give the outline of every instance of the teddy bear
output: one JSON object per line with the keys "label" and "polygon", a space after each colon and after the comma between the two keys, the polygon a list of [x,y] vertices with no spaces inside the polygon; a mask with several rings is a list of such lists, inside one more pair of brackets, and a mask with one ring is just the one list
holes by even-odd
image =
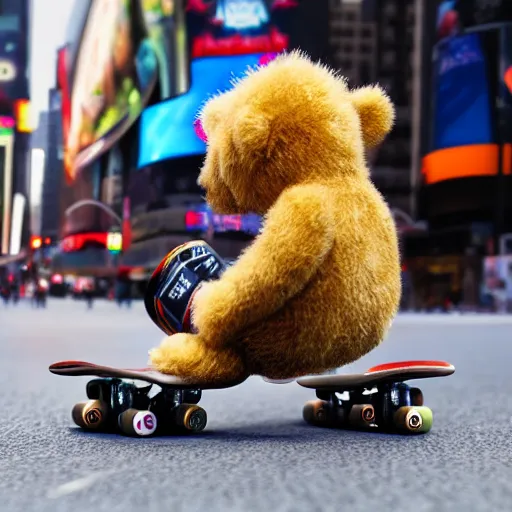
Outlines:
{"label": "teddy bear", "polygon": [[175,333],[149,352],[150,362],[157,370],[199,383],[215,383],[242,380],[253,374],[272,380],[282,380],[326,372],[355,361],[379,345],[384,338],[398,310],[401,292],[399,248],[396,227],[388,205],[371,181],[364,151],[379,144],[391,130],[394,120],[394,107],[385,92],[376,85],[350,90],[345,79],[330,69],[297,51],[278,57],[264,67],[251,70],[229,90],[210,99],[201,111],[200,118],[207,140],[207,154],[197,182],[206,192],[206,201],[215,212],[226,214],[256,213],[263,217],[262,229],[252,243],[218,279],[204,283],[193,299],[192,309],[193,333]]}

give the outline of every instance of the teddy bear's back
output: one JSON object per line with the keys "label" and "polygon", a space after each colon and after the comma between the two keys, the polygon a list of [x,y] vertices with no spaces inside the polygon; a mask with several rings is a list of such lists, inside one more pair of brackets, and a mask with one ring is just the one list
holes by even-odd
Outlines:
{"label": "teddy bear's back", "polygon": [[[300,294],[295,297],[280,311],[262,325],[252,327],[244,336],[247,360],[252,367],[252,372],[263,374],[271,378],[285,378],[299,375],[341,366],[356,360],[380,343],[398,309],[401,290],[399,254],[395,225],[389,210],[382,197],[368,180],[356,180],[339,187],[327,187],[325,196],[335,220],[335,237],[332,249],[314,277]],[[304,232],[298,239],[309,236]]]}

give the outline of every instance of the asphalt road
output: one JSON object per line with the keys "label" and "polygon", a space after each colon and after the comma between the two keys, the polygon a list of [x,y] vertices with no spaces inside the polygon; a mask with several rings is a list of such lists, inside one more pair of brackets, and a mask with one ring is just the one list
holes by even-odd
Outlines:
{"label": "asphalt road", "polygon": [[0,504],[1,512],[158,511],[370,511],[412,510],[416,512],[465,510],[476,511],[510,510],[512,498],[512,409],[510,367],[512,356],[512,317],[441,316],[399,316],[388,339],[377,350],[345,370],[358,371],[383,362],[421,358],[449,360],[457,367],[452,377],[420,381],[427,403],[434,411],[434,427],[428,435],[417,437],[345,432],[311,427],[301,422],[302,405],[315,394],[294,384],[274,385],[255,377],[235,389],[205,392],[201,404],[210,415],[206,432],[192,437],[137,439],[85,433],[74,427],[69,414],[74,403],[85,399],[86,378],[57,377],[47,371],[48,364],[63,359],[84,359],[107,364],[139,366],[147,361],[147,350],[159,342],[161,335],[146,317],[140,303],[132,311],[118,310],[114,304],[98,303],[93,311],[86,311],[84,303],[53,300],[46,311],[30,309],[29,305],[0,309]]}

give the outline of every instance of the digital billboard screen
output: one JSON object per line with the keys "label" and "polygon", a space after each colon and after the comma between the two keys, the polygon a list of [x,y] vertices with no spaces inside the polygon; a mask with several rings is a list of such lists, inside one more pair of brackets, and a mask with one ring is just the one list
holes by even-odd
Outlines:
{"label": "digital billboard screen", "polygon": [[132,0],[90,0],[88,8],[81,10],[82,22],[74,20],[76,41],[72,41],[59,55],[59,84],[63,94],[64,167],[68,183],[74,181],[80,169],[88,165],[112,146],[137,118],[151,95],[157,78],[158,62],[152,37],[158,37],[158,27],[164,18],[172,16],[172,5],[165,7],[169,2]]}
{"label": "digital billboard screen", "polygon": [[434,128],[432,150],[475,144],[490,144],[493,138],[491,107],[491,97],[488,80],[488,74],[486,60],[478,34],[468,34],[445,39],[437,46],[435,62],[435,91]]}
{"label": "digital billboard screen", "polygon": [[437,22],[437,36],[438,40],[456,35],[465,30],[491,28],[492,25],[502,25],[512,22],[512,2],[509,0],[444,0],[439,4]]}
{"label": "digital billboard screen", "polygon": [[220,0],[216,1],[196,0],[188,0],[187,5],[187,26],[191,43],[191,54],[192,58],[211,56],[249,54],[268,52],[280,52],[289,48],[291,26],[292,22],[290,14],[300,3],[296,0]]}
{"label": "digital billboard screen", "polygon": [[194,129],[195,119],[205,101],[219,92],[225,91],[232,87],[233,78],[243,75],[248,69],[265,63],[290,46],[290,35],[298,2],[293,0],[220,0],[216,1],[190,0],[186,3],[186,22],[190,53],[190,88],[185,94],[147,108],[141,116],[138,168],[142,168],[158,161],[205,154],[206,146]]}
{"label": "digital billboard screen", "polygon": [[502,141],[508,143],[512,142],[512,27],[506,24],[501,30],[500,36],[501,40],[500,65],[499,71],[501,79],[499,83],[500,90],[499,92],[502,102],[502,106],[500,114],[502,117]]}
{"label": "digital billboard screen", "polygon": [[265,53],[255,55],[241,55],[230,57],[215,57],[198,59],[191,62],[191,68],[192,86],[188,92],[174,99],[147,108],[141,115],[139,157],[138,164],[140,168],[165,159],[204,154],[206,149],[205,143],[195,131],[194,122],[198,113],[206,98],[219,92],[230,88],[233,77],[242,76],[249,67],[254,67],[267,57]]}
{"label": "digital billboard screen", "polygon": [[12,101],[22,98],[26,98],[27,92],[26,82],[27,83],[25,70],[23,45],[24,41],[23,35],[17,30],[4,30],[0,32],[0,115],[13,116]]}
{"label": "digital billboard screen", "polygon": [[422,159],[422,173],[425,185],[429,185],[448,180],[473,177],[491,176],[497,173],[498,154],[495,101],[497,92],[498,70],[498,39],[496,31],[461,33],[454,31],[455,35],[448,36],[438,42],[433,50],[433,78],[430,125],[430,136],[428,152]]}

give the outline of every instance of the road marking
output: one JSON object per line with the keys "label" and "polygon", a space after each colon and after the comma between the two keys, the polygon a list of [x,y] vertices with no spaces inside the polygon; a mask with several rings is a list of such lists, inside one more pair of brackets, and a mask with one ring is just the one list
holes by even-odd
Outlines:
{"label": "road marking", "polygon": [[115,471],[111,470],[109,471],[100,471],[88,476],[73,480],[50,490],[47,494],[47,498],[52,499],[57,499],[86,489],[90,487],[99,480],[103,479],[104,477],[118,472],[118,470]]}

